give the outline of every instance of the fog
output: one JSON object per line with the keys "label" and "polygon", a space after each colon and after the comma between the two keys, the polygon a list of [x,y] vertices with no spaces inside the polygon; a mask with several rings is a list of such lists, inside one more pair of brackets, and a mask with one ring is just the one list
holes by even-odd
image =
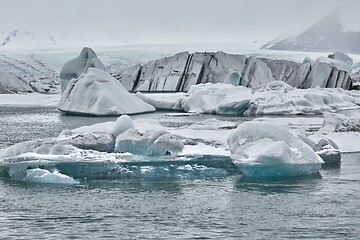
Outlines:
{"label": "fog", "polygon": [[16,30],[23,30],[50,35],[72,44],[81,43],[81,44],[94,43],[98,45],[174,44],[187,44],[191,43],[200,44],[225,43],[248,44],[261,44],[286,33],[294,33],[311,25],[316,21],[341,6],[351,4],[354,0],[235,0],[1,0],[0,17],[0,32]]}

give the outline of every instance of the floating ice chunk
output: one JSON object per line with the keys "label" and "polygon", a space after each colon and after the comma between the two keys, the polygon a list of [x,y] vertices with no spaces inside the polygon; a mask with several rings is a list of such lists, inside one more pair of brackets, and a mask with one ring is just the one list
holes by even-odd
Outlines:
{"label": "floating ice chunk", "polygon": [[67,155],[79,149],[90,149],[98,151],[109,152],[113,152],[115,143],[114,137],[110,134],[101,132],[91,132],[87,133],[75,133],[67,136],[61,135],[59,137],[55,138],[40,140],[34,140],[22,142],[11,146],[0,151],[0,158],[11,157],[20,155],[20,154],[32,152],[40,154],[48,154]]}
{"label": "floating ice chunk", "polygon": [[329,139],[325,136],[321,136],[321,138],[318,134],[317,137],[312,136],[308,137],[305,136],[301,134],[297,136],[311,147],[323,160],[326,164],[340,163],[341,159],[341,153],[337,144],[333,141]]}
{"label": "floating ice chunk", "polygon": [[129,129],[134,128],[134,124],[131,118],[127,115],[122,115],[116,120],[114,128],[112,132],[112,134],[115,138],[120,134],[124,132]]}
{"label": "floating ice chunk", "polygon": [[181,106],[181,102],[184,97],[185,97],[185,93],[180,92],[176,93],[153,93],[149,94],[138,92],[137,91],[136,96],[143,100],[145,102],[153,106],[158,110],[182,110]]}
{"label": "floating ice chunk", "polygon": [[113,132],[115,128],[115,123],[117,122],[112,122],[104,122],[91,125],[87,126],[83,126],[72,130],[65,130],[59,135],[71,135],[75,133],[80,133],[99,132],[103,132],[109,134],[113,134]]}
{"label": "floating ice chunk", "polygon": [[[327,162],[331,161],[332,162],[336,161],[336,152],[345,152],[359,152],[360,126],[360,120],[355,118],[351,119],[343,115],[325,112],[323,113],[324,119],[324,123],[322,127],[316,132],[307,137],[314,143],[316,147],[314,148],[321,157]],[[338,156],[338,161],[340,161],[340,156]],[[324,159],[326,158],[329,160]]]}
{"label": "floating ice chunk", "polygon": [[121,134],[116,138],[115,152],[128,152],[133,154],[144,155],[156,155],[175,154],[179,152],[183,149],[184,145],[181,138],[176,135],[168,133],[163,130],[152,130],[142,133],[137,130],[133,129],[129,129]]}
{"label": "floating ice chunk", "polygon": [[109,115],[114,115],[131,114],[149,112],[155,111],[155,108],[130,93],[123,87],[119,81],[107,73],[98,69],[93,68],[89,68],[87,73],[83,74],[78,78],[70,81],[69,85],[62,94],[61,99],[58,105],[58,109],[69,114],[102,116]]}
{"label": "floating ice chunk", "polygon": [[181,140],[179,136],[173,134],[167,133],[162,135],[156,139],[151,147],[152,156],[153,155],[158,155],[175,154],[180,153],[183,149],[184,148],[184,144]]}
{"label": "floating ice chunk", "polygon": [[340,89],[323,89],[319,88],[309,89],[296,89],[281,81],[274,81],[252,90],[242,87],[238,87],[228,84],[201,84],[191,87],[187,95],[182,102],[183,109],[187,112],[215,114],[231,114],[235,115],[244,114],[258,115],[263,114],[289,115],[290,114],[320,114],[325,111],[336,112],[334,111],[349,109],[359,109],[360,97],[354,93]]}
{"label": "floating ice chunk", "polygon": [[42,169],[36,168],[38,169],[30,169],[26,171],[26,174],[25,181],[37,183],[55,184],[64,185],[75,185],[80,183],[81,182],[77,181],[70,177],[61,173],[56,170],[52,172],[48,171],[49,170]]}
{"label": "floating ice chunk", "polygon": [[342,132],[346,132],[351,131],[360,132],[360,119],[351,119],[343,115],[339,114],[325,112],[323,113],[324,119],[324,126],[319,130],[321,131]]}
{"label": "floating ice chunk", "polygon": [[282,177],[315,174],[321,169],[321,164],[325,162],[317,155],[313,149],[301,140],[293,135],[287,128],[276,124],[252,121],[241,124],[234,132],[229,135],[228,140],[229,146],[232,154],[231,157],[235,165],[237,165],[243,174],[250,177]]}
{"label": "floating ice chunk", "polygon": [[226,114],[237,115],[241,114],[247,110],[250,101],[253,97],[250,89],[240,86],[236,87],[231,84],[200,84],[192,86],[188,92],[188,97],[183,99],[182,104],[183,109],[187,112],[203,113],[214,114]]}
{"label": "floating ice chunk", "polygon": [[71,145],[78,148],[83,149],[90,149],[98,151],[109,152],[113,152],[115,141],[114,137],[110,134],[105,133],[101,132],[92,132],[88,133],[80,134],[75,134],[70,136],[63,139],[58,139],[57,142],[61,144]]}
{"label": "floating ice chunk", "polygon": [[353,59],[346,54],[342,52],[338,51],[336,51],[332,54],[328,54],[330,55],[328,57],[335,60],[343,62],[349,65],[350,67],[353,63]]}
{"label": "floating ice chunk", "polygon": [[42,154],[48,154],[67,155],[77,150],[77,148],[68,144],[65,143],[65,140],[62,144],[61,141],[57,141],[52,139],[48,139],[46,140],[34,140],[22,142],[13,145],[0,151],[0,158],[3,158],[17,156],[26,153],[30,153],[32,152]]}
{"label": "floating ice chunk", "polygon": [[197,122],[189,126],[190,129],[199,130],[225,130],[232,129],[236,128],[236,124],[231,122],[225,121],[221,121],[214,118],[213,118],[202,121],[198,122]]}

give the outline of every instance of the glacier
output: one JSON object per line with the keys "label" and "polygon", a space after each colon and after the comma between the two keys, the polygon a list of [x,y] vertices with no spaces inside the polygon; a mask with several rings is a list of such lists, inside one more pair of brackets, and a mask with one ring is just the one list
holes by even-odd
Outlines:
{"label": "glacier", "polygon": [[353,67],[345,60],[345,55],[335,52],[332,58],[319,57],[316,61],[304,59],[303,63],[300,63],[287,60],[282,60],[241,55],[222,52],[191,53],[187,52],[182,52],[174,55],[151,61],[145,64],[137,64],[126,69],[116,77],[125,87],[128,91],[137,92],[187,92],[194,85],[208,83],[224,83],[251,88],[257,88],[276,80],[284,81],[293,87],[300,88],[312,88],[316,87],[329,88],[339,88],[348,89],[352,88],[352,82],[350,76],[350,71]]}
{"label": "glacier", "polygon": [[34,92],[34,90],[30,84],[26,81],[25,81],[14,75],[5,71],[0,70],[0,94],[13,93],[27,93]]}

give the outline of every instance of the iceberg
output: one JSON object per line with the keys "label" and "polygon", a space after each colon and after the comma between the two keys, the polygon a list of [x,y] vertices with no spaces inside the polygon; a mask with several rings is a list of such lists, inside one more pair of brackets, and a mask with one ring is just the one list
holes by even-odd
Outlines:
{"label": "iceberg", "polygon": [[130,93],[122,86],[120,82],[109,74],[101,70],[93,68],[89,68],[86,73],[84,73],[77,78],[70,81],[68,86],[62,94],[61,99],[57,106],[59,110],[68,114],[87,115],[101,116],[131,114],[150,112],[155,111],[155,108]]}
{"label": "iceberg", "polygon": [[175,155],[183,150],[185,144],[193,144],[191,141],[184,137],[168,132],[159,124],[148,122],[136,121],[135,125],[130,116],[124,115],[118,118],[116,122],[108,122],[82,127],[72,130],[64,130],[59,136],[55,138],[34,140],[18,143],[0,151],[0,158],[6,158],[13,157],[28,153],[33,153],[45,155],[69,155],[80,152],[83,150],[93,150],[99,152],[103,152],[112,153],[117,152],[126,153],[126,152],[139,155]]}
{"label": "iceberg", "polygon": [[260,118],[257,118],[253,121],[266,122],[280,124],[286,127],[297,137],[303,141],[313,149],[323,160],[327,164],[336,164],[340,163],[341,159],[341,152],[338,145],[334,142],[338,140],[335,138],[331,139],[325,134],[316,138],[312,137],[312,134],[316,134],[319,129],[323,124],[324,120],[323,118],[318,118],[310,117],[312,118],[304,117],[295,117],[297,118],[289,117],[274,118],[268,117],[264,117]]}
{"label": "iceberg", "polygon": [[181,92],[173,93],[150,93],[148,94],[144,93],[138,92],[137,91],[136,96],[141,99],[145,102],[153,106],[158,110],[165,110],[182,111],[181,102],[183,98],[184,98],[186,94]]}
{"label": "iceberg", "polygon": [[[324,118],[324,122],[322,127],[317,131],[308,136],[311,141],[316,144],[320,155],[322,150],[328,154],[334,149],[343,153],[348,152],[359,152],[358,147],[360,143],[360,119],[355,117],[350,118],[341,114],[330,113],[325,111],[323,114]],[[334,154],[333,161],[336,161]],[[340,161],[340,159],[337,160]]]}
{"label": "iceberg", "polygon": [[61,85],[61,92],[64,92],[71,79],[78,78],[82,73],[86,73],[89,68],[94,68],[99,69],[105,71],[105,68],[102,62],[98,59],[96,54],[91,48],[85,47],[84,47],[81,52],[79,56],[65,63],[60,73]]}
{"label": "iceberg", "polygon": [[191,87],[187,94],[182,100],[181,105],[185,112],[232,115],[257,115],[270,114],[277,115],[320,114],[325,111],[334,112],[347,109],[359,109],[359,96],[348,91],[340,89],[324,89],[320,88],[308,89],[296,89],[281,81],[274,81],[255,89],[251,89],[240,86],[236,86],[229,84],[199,84]]}
{"label": "iceberg", "polygon": [[116,141],[115,152],[128,152],[133,154],[142,155],[166,155],[170,154],[175,155],[180,152],[181,152],[184,147],[184,144],[181,137],[167,132],[163,130],[153,130],[147,131],[142,133],[135,129],[130,129],[117,136]]}
{"label": "iceberg", "polygon": [[63,145],[69,145],[82,149],[89,149],[104,152],[113,152],[114,147],[115,143],[115,140],[113,135],[102,132],[91,132],[87,133],[71,134],[70,136],[62,135],[58,138],[58,143],[62,144]]}
{"label": "iceberg", "polygon": [[259,178],[286,177],[314,174],[318,174],[324,161],[319,157],[311,147],[291,133],[286,127],[271,123],[251,121],[242,124],[232,133],[228,136],[228,142],[231,153],[231,157],[235,165],[238,166],[243,175],[248,177]]}
{"label": "iceberg", "polygon": [[191,112],[198,113],[217,114],[221,114],[238,115],[242,114],[249,108],[249,104],[253,96],[250,89],[245,87],[240,86],[236,87],[231,84],[219,84],[221,83],[213,84],[208,83],[206,84],[200,84],[192,86],[188,92],[186,97],[182,101],[181,105],[185,112]]}
{"label": "iceberg", "polygon": [[356,132],[360,132],[360,119],[356,118],[350,118],[345,116],[341,114],[332,113],[328,112],[324,112],[323,114],[324,118],[324,123],[323,127],[318,131],[323,132],[347,132],[351,131]]}

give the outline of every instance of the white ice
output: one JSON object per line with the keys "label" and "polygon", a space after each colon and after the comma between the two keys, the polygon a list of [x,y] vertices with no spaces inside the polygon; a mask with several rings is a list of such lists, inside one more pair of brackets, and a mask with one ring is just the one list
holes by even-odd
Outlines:
{"label": "white ice", "polygon": [[29,182],[38,183],[50,184],[67,185],[75,185],[80,183],[80,182],[73,179],[73,178],[63,174],[55,170],[52,172],[48,171],[48,170],[36,168],[37,169],[32,169],[26,170],[26,176],[24,180]]}
{"label": "white ice", "polygon": [[73,114],[93,115],[98,116],[131,114],[149,112],[155,111],[155,108],[130,93],[122,86],[120,82],[109,74],[101,70],[93,68],[89,68],[87,73],[83,74],[78,78],[70,81],[68,86],[62,94],[58,107],[61,111]]}
{"label": "white ice", "polygon": [[253,121],[249,121],[242,124],[228,137],[228,141],[231,152],[231,157],[242,173],[249,177],[285,177],[312,174],[316,174],[321,168],[323,161],[310,146],[294,135],[285,127],[280,125],[269,123]]}
{"label": "white ice", "polygon": [[144,93],[138,92],[137,91],[136,96],[143,100],[145,102],[153,106],[158,110],[182,110],[181,105],[181,101],[185,96],[186,94],[182,92],[172,93]]}
{"label": "white ice", "polygon": [[230,84],[201,84],[191,87],[187,95],[182,101],[182,107],[187,112],[236,115],[243,114],[259,115],[266,114],[280,115],[311,114],[320,114],[325,111],[335,112],[340,110],[353,109],[359,109],[360,96],[341,89],[324,89],[320,88],[310,89],[299,89],[293,88],[285,83],[280,81],[275,81],[254,90],[239,86],[237,87]]}
{"label": "white ice", "polygon": [[86,48],[83,48],[79,56],[66,62],[61,70],[60,74],[61,82],[61,92],[64,92],[68,85],[70,80],[76,78],[80,77],[81,73],[86,73],[89,68],[96,68],[105,71],[105,67],[102,62],[98,59],[96,53],[90,48],[84,47]]}
{"label": "white ice", "polygon": [[350,118],[345,116],[341,114],[328,113],[324,113],[324,121],[323,125],[319,130],[312,134],[307,137],[316,143],[324,140],[321,139],[328,139],[337,144],[339,150],[343,153],[350,152],[360,152],[360,119],[355,117]]}

